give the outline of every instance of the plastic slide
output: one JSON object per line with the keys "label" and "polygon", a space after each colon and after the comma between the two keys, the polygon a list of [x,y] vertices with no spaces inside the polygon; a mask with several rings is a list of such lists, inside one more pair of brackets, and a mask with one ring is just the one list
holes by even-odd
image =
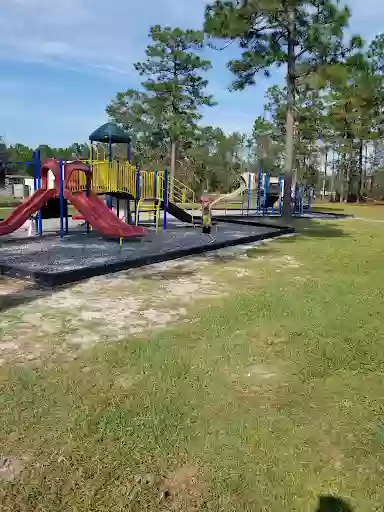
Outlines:
{"label": "plastic slide", "polygon": [[222,195],[218,198],[213,201],[210,205],[211,210],[213,208],[212,207],[222,201],[228,200],[241,194],[246,190],[247,190],[247,184],[243,177],[241,177],[241,185],[236,189],[232,192],[227,194]]}
{"label": "plastic slide", "polygon": [[56,190],[52,189],[47,190],[45,189],[40,189],[31,196],[25,199],[21,204],[17,206],[7,218],[0,222],[0,236],[9,234],[20,228],[34,213],[41,209],[48,200],[56,196]]}
{"label": "plastic slide", "polygon": [[123,238],[138,237],[143,236],[145,232],[143,227],[127,225],[116,216],[104,203],[98,196],[91,192],[87,195],[83,192],[75,194],[68,190],[64,190],[64,198],[71,202],[84,218],[84,220],[90,224],[94,230],[104,235]]}

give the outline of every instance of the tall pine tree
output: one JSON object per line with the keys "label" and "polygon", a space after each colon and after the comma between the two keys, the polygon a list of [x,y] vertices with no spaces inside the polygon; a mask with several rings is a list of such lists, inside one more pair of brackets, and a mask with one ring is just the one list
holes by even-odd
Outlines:
{"label": "tall pine tree", "polygon": [[[202,75],[211,67],[211,63],[198,55],[198,51],[202,49],[204,36],[201,31],[174,29],[157,25],[150,29],[152,43],[146,47],[147,59],[143,62],[135,63],[135,69],[146,79],[142,84],[145,93],[141,98],[142,108],[150,122],[166,133],[169,143],[171,158],[171,176],[175,176],[177,145],[180,140],[189,136],[194,130],[197,122],[201,117],[199,110],[201,106],[210,106],[214,104],[212,96],[205,92],[208,82]],[[132,90],[125,93],[119,93],[114,105],[114,110],[121,110],[132,105]],[[111,108],[106,110],[111,114]]]}
{"label": "tall pine tree", "polygon": [[[347,25],[350,14],[346,7],[339,9],[337,0],[217,0],[206,8],[204,29],[208,35],[238,41],[242,50],[242,58],[228,62],[230,70],[235,74],[236,78],[233,84],[234,89],[242,89],[255,83],[256,77],[261,71],[268,77],[273,66],[286,67],[286,102],[285,187],[283,211],[286,216],[292,212],[290,198],[294,164],[295,146],[295,103],[297,86],[303,76],[320,71],[323,67],[338,61],[348,50],[343,43],[343,30]],[[361,45],[359,38],[353,38],[348,46]]]}

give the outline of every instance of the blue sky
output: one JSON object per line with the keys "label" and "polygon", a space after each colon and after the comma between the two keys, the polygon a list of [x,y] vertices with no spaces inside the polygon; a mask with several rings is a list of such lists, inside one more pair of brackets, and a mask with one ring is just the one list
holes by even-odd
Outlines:
{"label": "blue sky", "polygon": [[[0,133],[8,143],[21,142],[33,146],[43,143],[62,147],[76,141],[86,141],[90,133],[106,120],[105,107],[118,91],[138,87],[139,81],[131,63],[143,59],[150,25],[156,24],[194,28],[200,28],[206,0],[146,0],[141,2],[129,0],[21,0],[1,0],[0,36]],[[262,113],[264,94],[268,86],[282,79],[280,75],[274,75],[270,80],[261,79],[256,86],[243,92],[231,93],[227,90],[232,77],[226,69],[226,60],[237,51],[233,48],[224,52],[211,51],[209,55],[213,63],[213,70],[209,73],[210,91],[218,102],[218,106],[205,111],[204,123],[220,126],[227,132],[238,130],[249,131],[256,116]],[[350,31],[359,33],[368,40],[384,29],[384,0],[346,0],[353,12]]]}

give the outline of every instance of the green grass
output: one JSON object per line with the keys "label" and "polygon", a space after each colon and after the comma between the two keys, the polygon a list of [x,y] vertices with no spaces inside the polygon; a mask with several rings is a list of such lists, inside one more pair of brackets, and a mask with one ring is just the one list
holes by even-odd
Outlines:
{"label": "green grass", "polygon": [[[245,266],[250,272],[248,281],[232,279],[229,296],[199,302],[192,321],[146,336],[83,351],[74,360],[55,361],[43,360],[43,364],[5,365],[0,368],[0,451],[22,461],[25,468],[14,481],[0,483],[1,511],[196,511],[314,511],[321,494],[333,494],[346,498],[356,511],[380,511],[384,502],[384,415],[383,410],[384,316],[384,223],[354,220],[318,222],[294,220],[299,236],[270,243],[260,249],[250,249]],[[351,208],[360,217],[384,218],[384,208]],[[267,263],[277,258],[281,267]]]}
{"label": "green grass", "polygon": [[14,207],[0,207],[0,218],[2,218],[4,219],[13,211]]}
{"label": "green grass", "polygon": [[10,207],[17,206],[21,201],[21,199],[13,197],[13,196],[2,195],[1,197],[0,195],[0,207]]}

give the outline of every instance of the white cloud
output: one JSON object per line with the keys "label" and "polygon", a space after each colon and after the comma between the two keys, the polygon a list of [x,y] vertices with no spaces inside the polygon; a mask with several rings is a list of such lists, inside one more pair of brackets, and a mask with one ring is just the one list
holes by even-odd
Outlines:
{"label": "white cloud", "polygon": [[[68,83],[53,86],[54,79],[49,83],[29,75],[31,67],[25,66],[25,78],[18,80],[14,77],[3,77],[0,83],[2,122],[7,118],[7,125],[18,122],[20,126],[13,129],[12,138],[16,138],[20,130],[22,140],[28,129],[34,137],[57,144],[85,138],[91,130],[105,119],[104,106],[117,91],[130,86],[136,87],[140,80],[131,64],[143,58],[150,26],[155,24],[195,28],[201,27],[205,6],[208,0],[90,0],[0,0],[0,60],[16,63],[25,62],[44,63],[54,77],[56,68],[63,68],[76,74],[67,73],[68,79],[73,81],[73,87],[68,87]],[[205,112],[204,122],[220,125],[227,131],[240,130],[249,130],[255,117],[263,111],[263,95],[267,87],[282,79],[275,72],[270,80],[261,79],[256,86],[243,93],[230,94],[227,90],[233,77],[225,68],[226,61],[237,51],[234,44],[227,52],[208,52],[214,66],[209,75],[210,87],[220,105]],[[347,0],[353,12],[350,31],[360,33],[368,40],[384,29],[382,23],[384,16],[384,0]],[[58,115],[50,121],[50,125],[36,121],[34,126],[30,116],[30,104],[34,104],[37,120],[40,113],[55,111]],[[76,86],[76,80],[89,73],[93,73],[84,83],[94,82],[96,91],[91,100],[85,101],[84,85]],[[70,137],[71,115],[77,120],[72,123],[76,132]]]}
{"label": "white cloud", "polygon": [[129,74],[133,73],[132,63],[143,57],[146,42],[150,25],[158,23],[164,25],[199,26],[202,20],[205,0],[184,1],[180,0],[153,0],[143,3],[133,1],[117,0],[107,3],[103,0],[2,0],[2,16],[0,22],[1,41],[0,46],[0,58],[11,58],[15,60],[67,65],[72,68],[76,65],[109,73],[113,71]]}
{"label": "white cloud", "polygon": [[[147,0],[143,2],[132,0],[111,0],[107,3],[103,0],[1,0],[0,34],[0,58],[31,62],[43,62],[53,65],[67,66],[71,69],[89,69],[101,74],[115,72],[135,76],[132,65],[137,60],[143,58],[149,27],[154,24],[188,27],[201,27],[206,0]],[[353,11],[351,26],[352,31],[362,32],[364,37],[371,38],[381,29],[381,21],[384,15],[384,0],[347,0]]]}

